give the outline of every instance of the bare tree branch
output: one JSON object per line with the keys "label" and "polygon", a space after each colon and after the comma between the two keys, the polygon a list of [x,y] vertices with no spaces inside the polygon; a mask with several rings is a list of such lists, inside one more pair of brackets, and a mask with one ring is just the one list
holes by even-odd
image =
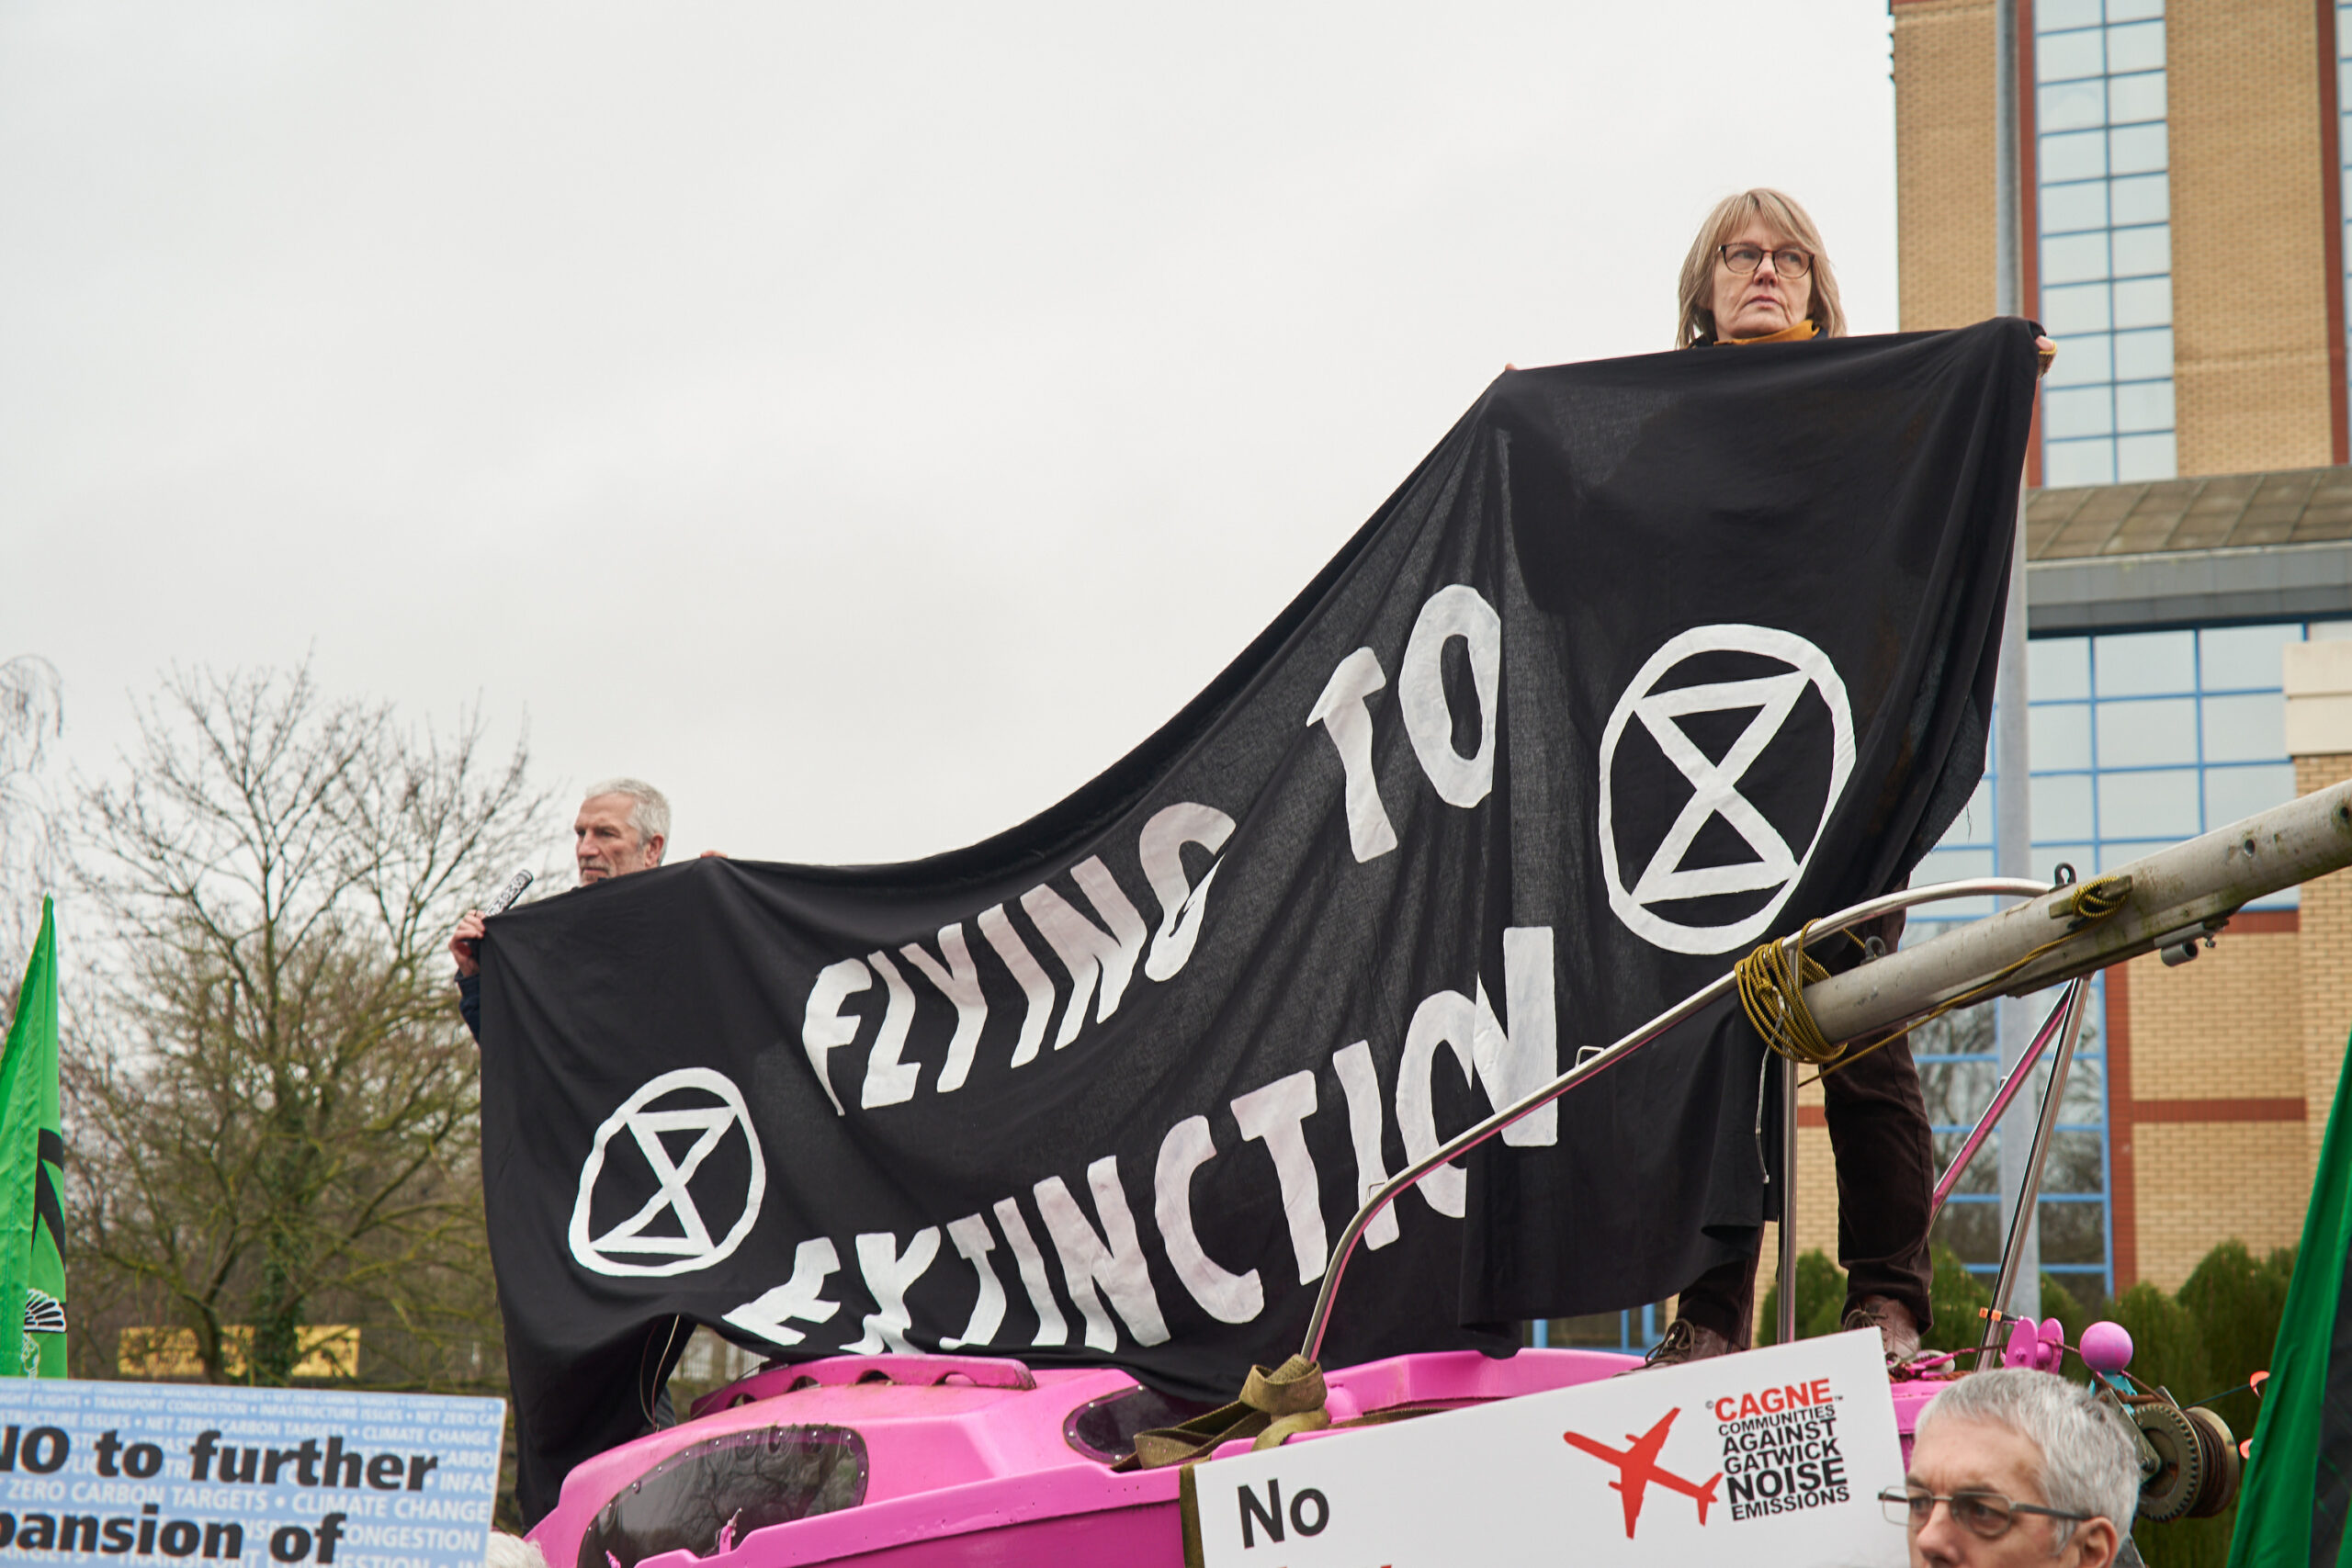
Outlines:
{"label": "bare tree branch", "polygon": [[21,656],[0,662],[0,1000],[11,998],[38,923],[40,896],[54,885],[60,866],[54,814],[40,789],[39,776],[50,743],[62,735],[63,718],[61,684],[55,669],[38,656]]}
{"label": "bare tree branch", "polygon": [[96,1331],[141,1324],[189,1329],[206,1377],[282,1384],[302,1359],[306,1324],[358,1325],[368,1383],[409,1387],[482,1387],[502,1376],[478,1168],[479,1066],[453,1008],[440,943],[462,908],[551,837],[544,797],[529,790],[526,748],[492,761],[476,710],[447,732],[402,725],[386,706],[326,695],[303,667],[285,672],[174,671],[141,711],[138,742],[120,778],[82,795],[83,886],[111,929],[89,1032],[64,1072],[74,1152],[75,1314]]}

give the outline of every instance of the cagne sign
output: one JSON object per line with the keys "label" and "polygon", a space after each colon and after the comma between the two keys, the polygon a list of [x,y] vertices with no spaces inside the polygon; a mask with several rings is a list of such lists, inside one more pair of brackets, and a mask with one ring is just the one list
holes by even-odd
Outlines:
{"label": "cagne sign", "polygon": [[1903,1481],[1903,1462],[1878,1335],[1872,1330],[1831,1337],[1396,1423],[1325,1435],[1195,1467],[1185,1492],[1188,1541],[1198,1541],[1195,1568],[1403,1568],[1416,1564],[1557,1565],[1569,1550],[1579,1565],[1732,1561],[1747,1565],[1904,1564],[1905,1530],[1885,1519],[1876,1494]]}

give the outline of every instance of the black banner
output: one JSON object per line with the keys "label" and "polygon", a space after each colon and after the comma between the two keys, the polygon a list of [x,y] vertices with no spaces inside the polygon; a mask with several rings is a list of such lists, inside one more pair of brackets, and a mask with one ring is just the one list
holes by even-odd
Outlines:
{"label": "black banner", "polygon": [[[633,1435],[684,1318],[777,1356],[939,1349],[1124,1365],[1170,1393],[1228,1398],[1249,1365],[1295,1349],[1334,1237],[1368,1186],[1814,915],[1897,885],[1965,802],[1979,776],[2034,376],[2031,329],[2010,320],[1954,333],[1685,352],[1504,375],[1272,626],[1159,733],[1065,803],[986,843],[910,865],[842,869],[700,861],[559,896],[492,919],[484,950],[484,1152],[531,1514],[577,1460]],[[1756,1243],[1767,1207],[1755,1132],[1763,1051],[1727,1006],[1404,1197],[1371,1231],[1338,1306],[1327,1362],[1482,1342],[1477,1323],[1607,1310],[1661,1298]]]}

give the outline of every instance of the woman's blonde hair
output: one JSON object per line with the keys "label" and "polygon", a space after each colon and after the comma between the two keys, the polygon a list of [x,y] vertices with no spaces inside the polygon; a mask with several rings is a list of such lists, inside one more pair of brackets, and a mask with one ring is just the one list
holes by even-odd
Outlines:
{"label": "woman's blonde hair", "polygon": [[1844,336],[1846,325],[1833,271],[1818,230],[1804,209],[1787,194],[1769,188],[1755,188],[1724,197],[1705,220],[1682,266],[1679,282],[1679,316],[1674,346],[1684,348],[1713,343],[1716,336],[1712,307],[1713,271],[1719,248],[1757,218],[1782,240],[1792,242],[1811,253],[1811,301],[1807,313],[1823,337]]}

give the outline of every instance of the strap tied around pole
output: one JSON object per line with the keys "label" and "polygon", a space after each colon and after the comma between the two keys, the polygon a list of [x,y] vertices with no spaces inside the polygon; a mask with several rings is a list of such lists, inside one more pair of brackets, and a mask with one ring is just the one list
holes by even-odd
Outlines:
{"label": "strap tied around pole", "polygon": [[1279,1368],[1253,1367],[1238,1400],[1175,1427],[1144,1431],[1136,1435],[1135,1451],[1112,1468],[1125,1472],[1190,1463],[1207,1457],[1220,1445],[1247,1438],[1254,1438],[1253,1450],[1276,1447],[1295,1434],[1329,1427],[1325,1380],[1317,1363],[1295,1354]]}

